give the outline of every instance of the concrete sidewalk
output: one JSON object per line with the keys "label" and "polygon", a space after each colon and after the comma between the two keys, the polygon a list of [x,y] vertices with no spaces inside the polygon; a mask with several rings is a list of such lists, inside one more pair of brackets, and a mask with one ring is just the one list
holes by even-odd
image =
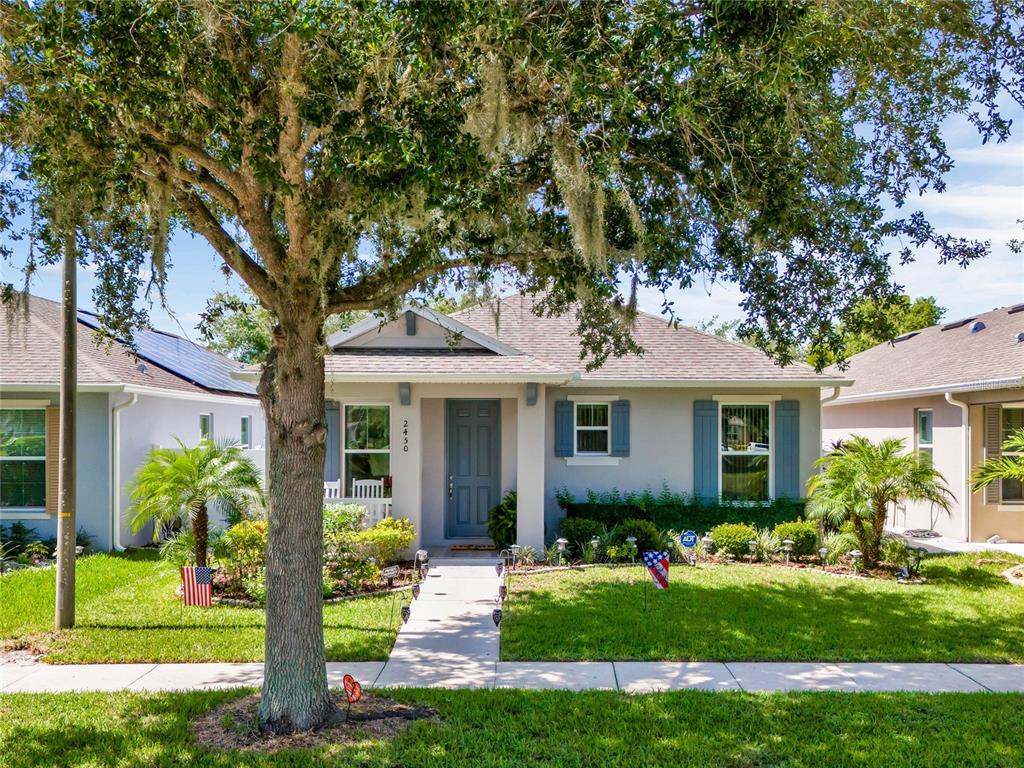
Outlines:
{"label": "concrete sidewalk", "polygon": [[[522,689],[617,690],[629,693],[649,693],[688,689],[719,691],[813,691],[1024,692],[1024,665],[978,664],[813,663],[707,662],[475,662],[465,665],[424,666],[421,674],[416,663],[334,662],[327,664],[329,684],[339,688],[344,674],[351,674],[367,687],[518,688]],[[81,691],[139,691],[205,690],[261,686],[262,664],[208,663],[204,664],[0,665],[0,693],[31,693]]]}

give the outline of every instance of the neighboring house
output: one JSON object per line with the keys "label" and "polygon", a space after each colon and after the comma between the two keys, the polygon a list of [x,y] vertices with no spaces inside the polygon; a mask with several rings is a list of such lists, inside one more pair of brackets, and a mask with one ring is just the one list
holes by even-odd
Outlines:
{"label": "neighboring house", "polygon": [[[78,311],[77,484],[77,527],[84,528],[104,550],[151,540],[151,530],[132,537],[123,518],[130,501],[124,489],[153,446],[176,446],[175,437],[193,445],[203,437],[240,441],[263,467],[264,420],[253,385],[231,378],[241,365],[177,336],[153,330],[136,331],[137,358],[122,342],[98,348],[92,337],[99,320],[92,313]],[[57,522],[57,469],[59,445],[60,304],[34,296],[29,298],[27,318],[20,309],[3,309],[0,321],[0,523],[19,521],[36,529],[42,538],[55,535]]]}
{"label": "neighboring house", "polygon": [[1011,431],[1024,427],[1024,303],[909,333],[852,357],[847,373],[856,383],[823,408],[823,437],[827,443],[854,433],[876,440],[895,436],[906,441],[907,447],[929,452],[957,499],[951,516],[924,505],[912,505],[897,514],[894,524],[902,528],[933,528],[944,535],[967,541],[983,541],[994,535],[1013,541],[1024,541],[1024,490],[1019,482],[1010,480],[990,485],[979,493],[969,493],[969,471],[987,456],[999,455],[1001,444]]}
{"label": "neighboring house", "polygon": [[555,538],[559,513],[554,494],[562,486],[581,496],[589,489],[657,490],[666,482],[672,489],[708,497],[742,498],[801,497],[820,453],[820,387],[848,384],[846,376],[824,376],[801,364],[780,368],[759,351],[685,327],[672,327],[662,318],[640,314],[633,333],[645,354],[611,359],[594,372],[584,370],[573,317],[543,318],[534,315],[530,298],[514,297],[448,315],[413,307],[383,326],[373,317],[329,338],[326,371],[328,422],[327,480],[340,483],[340,497],[385,496],[394,512],[416,524],[419,547],[486,542],[488,512],[508,489],[518,492],[518,541],[537,547]]}

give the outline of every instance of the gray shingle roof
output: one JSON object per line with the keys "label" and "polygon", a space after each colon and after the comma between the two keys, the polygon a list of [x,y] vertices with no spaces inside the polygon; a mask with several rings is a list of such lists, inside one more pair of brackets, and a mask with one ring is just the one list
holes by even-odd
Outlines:
{"label": "gray shingle roof", "polygon": [[[853,356],[845,373],[856,382],[852,387],[844,390],[837,403],[856,398],[875,399],[916,390],[946,388],[953,391],[1014,386],[1013,381],[1024,384],[1024,341],[1018,341],[1018,334],[1024,334],[1024,304],[971,316],[966,323],[948,322],[905,335],[895,342],[882,344]],[[979,330],[973,330],[979,321],[985,327]]]}
{"label": "gray shingle roof", "polygon": [[466,381],[480,380],[493,381],[516,377],[568,378],[568,373],[526,354],[512,355],[500,355],[487,350],[392,348],[342,348],[325,357],[325,370],[327,375],[337,380],[348,377],[355,379],[379,377],[389,380],[414,380],[418,377],[433,378],[440,374]]}
{"label": "gray shingle roof", "polygon": [[[93,323],[84,322],[80,314],[78,325],[78,383],[90,385],[125,385],[151,387],[183,392],[217,394],[254,395],[254,386],[246,382],[225,380],[216,388],[198,385],[193,377],[173,372],[192,354],[207,362],[215,358],[219,372],[241,369],[241,365],[180,337],[153,331],[141,331],[146,337],[159,335],[164,345],[170,344],[176,350],[173,359],[166,359],[155,343],[142,345],[139,351],[148,350],[150,354],[135,357],[126,345],[115,341],[108,347],[97,347],[93,340]],[[20,308],[0,308],[0,384],[8,388],[18,385],[57,386],[60,378],[60,305],[56,302],[29,295],[27,318]],[[85,319],[93,317],[85,312]]]}
{"label": "gray shingle roof", "polygon": [[453,317],[559,369],[577,372],[582,381],[601,381],[756,382],[780,382],[797,384],[828,385],[835,379],[846,380],[846,375],[830,376],[816,374],[812,368],[802,363],[781,367],[759,350],[684,326],[672,327],[665,318],[639,313],[633,335],[645,352],[640,356],[610,357],[600,368],[588,372],[581,358],[575,316],[571,314],[560,317],[538,317],[533,311],[533,299],[527,296],[512,296],[457,312]]}

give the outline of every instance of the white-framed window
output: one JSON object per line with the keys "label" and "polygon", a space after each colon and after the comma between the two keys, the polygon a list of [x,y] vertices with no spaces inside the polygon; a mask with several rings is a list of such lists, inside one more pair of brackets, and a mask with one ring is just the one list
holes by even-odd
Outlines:
{"label": "white-framed window", "polygon": [[[1009,406],[1005,405],[1001,407],[1000,446],[1016,431],[1024,428],[1024,406]],[[1024,502],[1024,483],[1015,479],[1001,479],[1000,498],[1002,502],[1017,503]],[[1001,452],[1005,456],[1020,456],[1020,452]]]}
{"label": "white-framed window", "polygon": [[242,416],[240,422],[240,444],[242,448],[252,448],[251,423],[251,416]]}
{"label": "white-framed window", "polygon": [[930,462],[933,462],[933,434],[934,414],[932,409],[917,409],[915,412],[915,441],[916,449],[922,457]]}
{"label": "white-framed window", "polygon": [[344,410],[343,478],[346,496],[353,496],[353,482],[359,480],[378,480],[384,482],[383,495],[387,498],[391,498],[390,441],[390,404],[345,404]]}
{"label": "white-framed window", "polygon": [[213,440],[213,415],[209,413],[201,413],[199,416],[199,420],[200,440]]}
{"label": "white-framed window", "polygon": [[720,414],[719,433],[720,454],[719,459],[719,482],[720,494],[723,499],[741,501],[764,501],[773,497],[773,455],[772,402],[746,402],[725,400],[719,403]]}
{"label": "white-framed window", "polygon": [[581,401],[574,403],[574,450],[576,456],[606,456],[611,454],[611,435],[610,402],[587,402]]}
{"label": "white-framed window", "polygon": [[6,408],[0,408],[0,510],[24,510],[43,511],[46,507],[46,408]]}

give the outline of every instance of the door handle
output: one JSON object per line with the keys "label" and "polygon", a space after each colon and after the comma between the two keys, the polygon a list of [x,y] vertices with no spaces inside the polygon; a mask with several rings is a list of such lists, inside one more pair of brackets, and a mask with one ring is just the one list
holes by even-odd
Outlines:
{"label": "door handle", "polygon": [[448,493],[449,499],[453,498],[454,491],[454,487],[453,476],[449,474],[448,483]]}

